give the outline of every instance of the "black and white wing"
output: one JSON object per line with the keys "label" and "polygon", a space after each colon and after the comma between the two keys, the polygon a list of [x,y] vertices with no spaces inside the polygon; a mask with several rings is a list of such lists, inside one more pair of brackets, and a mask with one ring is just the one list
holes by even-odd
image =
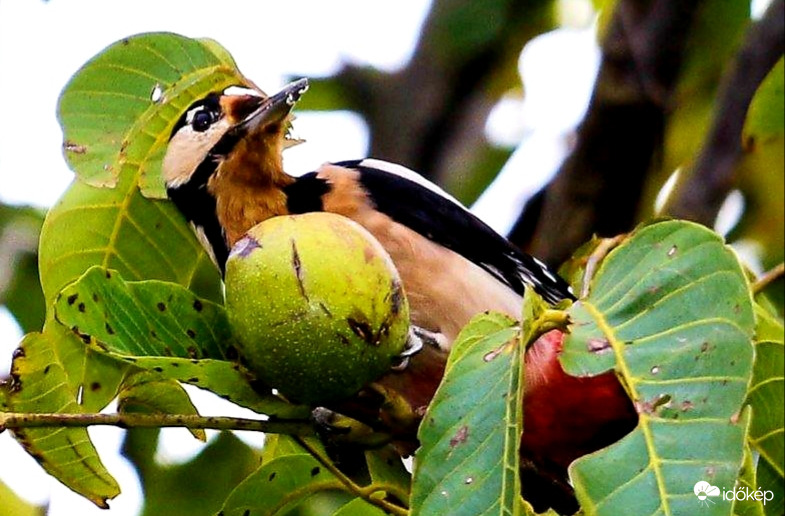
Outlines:
{"label": "black and white wing", "polygon": [[[402,166],[375,159],[336,162],[332,165],[358,171],[360,183],[377,210],[422,235],[428,239],[451,250],[477,265],[522,296],[526,286],[531,287],[547,301],[553,303],[566,299],[575,299],[571,289],[565,281],[540,261],[522,252],[470,212],[454,198],[418,174]],[[290,210],[294,213],[319,210],[319,197],[330,189],[314,172],[303,176],[287,189],[290,196]]]}

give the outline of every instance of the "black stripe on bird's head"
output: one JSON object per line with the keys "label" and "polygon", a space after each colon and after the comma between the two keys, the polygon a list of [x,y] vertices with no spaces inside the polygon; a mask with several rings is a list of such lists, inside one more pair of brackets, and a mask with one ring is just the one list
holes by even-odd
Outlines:
{"label": "black stripe on bird's head", "polygon": [[269,97],[258,91],[232,87],[221,93],[211,93],[192,104],[178,120],[174,126],[162,165],[163,175],[167,190],[175,188],[194,180],[204,185],[221,162],[231,157],[233,151],[246,152],[249,146],[239,146],[240,142],[252,140],[255,150],[269,148],[271,153],[279,153],[293,141],[289,133],[292,108],[309,86],[306,78],[291,83],[279,92]]}

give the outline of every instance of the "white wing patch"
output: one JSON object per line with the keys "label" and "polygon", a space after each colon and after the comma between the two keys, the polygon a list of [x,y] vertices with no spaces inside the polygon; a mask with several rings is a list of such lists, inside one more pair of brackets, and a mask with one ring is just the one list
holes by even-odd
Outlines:
{"label": "white wing patch", "polygon": [[439,195],[444,198],[449,200],[467,211],[469,210],[455,198],[451,195],[435,184],[426,179],[416,172],[401,165],[371,158],[368,158],[361,161],[358,165],[370,168],[374,168],[403,178],[413,182]]}

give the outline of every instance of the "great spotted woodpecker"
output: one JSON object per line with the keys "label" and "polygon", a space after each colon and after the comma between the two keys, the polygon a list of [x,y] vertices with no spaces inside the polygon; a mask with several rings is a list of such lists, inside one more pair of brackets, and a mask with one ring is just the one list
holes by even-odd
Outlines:
{"label": "great spotted woodpecker", "polygon": [[[551,304],[575,297],[567,283],[538,260],[523,253],[481,221],[442,189],[402,166],[374,159],[326,163],[315,171],[295,178],[283,170],[282,152],[291,143],[288,138],[292,107],[308,87],[307,79],[299,79],[271,97],[253,91],[212,93],[192,104],[174,126],[162,168],[169,197],[189,221],[221,271],[233,245],[249,228],[273,216],[326,210],[352,219],[368,229],[388,251],[400,274],[410,303],[412,324],[433,336],[446,354],[461,328],[475,315],[492,309],[519,318],[524,289],[532,288]],[[539,341],[527,353],[525,428],[522,444],[524,459],[554,470],[557,499],[562,488],[567,491],[566,468],[573,459],[618,439],[636,418],[629,402],[613,374],[591,380],[566,376],[558,362],[561,340],[559,334]],[[438,381],[438,377],[421,397],[426,405]],[[563,512],[576,508],[567,494]],[[560,506],[551,499],[546,505]]]}
{"label": "great spotted woodpecker", "polygon": [[290,110],[308,86],[307,79],[300,79],[269,98],[255,94],[211,94],[193,104],[175,125],[162,168],[169,196],[193,226],[221,269],[233,244],[251,227],[273,216],[326,210],[351,218],[369,230],[388,251],[400,273],[412,310],[412,324],[441,336],[447,347],[471,317],[486,310],[497,310],[518,318],[524,288],[531,287],[547,300],[554,303],[573,296],[567,283],[536,259],[526,255],[486,225],[442,189],[405,167],[374,159],[327,163],[316,171],[294,178],[283,170],[282,153],[287,144]]}

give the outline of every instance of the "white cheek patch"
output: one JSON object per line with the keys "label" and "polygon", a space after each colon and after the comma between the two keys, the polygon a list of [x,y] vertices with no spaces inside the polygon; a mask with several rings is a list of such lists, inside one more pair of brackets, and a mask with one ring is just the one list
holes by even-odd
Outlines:
{"label": "white cheek patch", "polygon": [[163,175],[165,183],[168,188],[175,188],[189,181],[191,177],[201,162],[205,159],[212,148],[230,128],[230,124],[225,119],[221,119],[203,132],[194,131],[189,125],[184,126],[170,141],[162,166]]}

